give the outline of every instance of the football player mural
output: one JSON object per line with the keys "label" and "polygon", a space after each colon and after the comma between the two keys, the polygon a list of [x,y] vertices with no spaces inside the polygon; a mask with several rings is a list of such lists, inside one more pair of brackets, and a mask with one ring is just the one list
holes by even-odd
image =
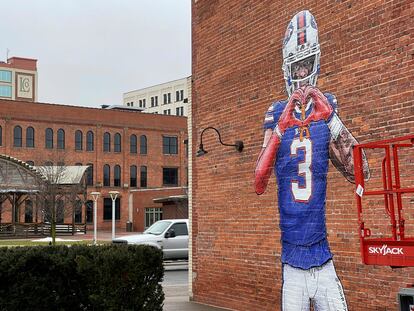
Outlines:
{"label": "football player mural", "polygon": [[[317,25],[314,16],[306,10],[296,14],[288,25],[283,43],[283,72],[289,98],[271,104],[265,116],[264,125],[264,142],[256,164],[255,175],[255,191],[259,195],[265,192],[272,170],[274,170],[277,180],[282,250],[281,259],[283,267],[282,310],[309,310],[312,302],[315,310],[347,310],[347,305],[341,283],[336,274],[332,260],[333,256],[328,245],[325,218],[325,211],[328,165],[329,158],[334,165],[349,181],[353,181],[354,174],[352,148],[356,141],[339,117],[336,97],[329,93],[323,93],[316,87],[320,66],[320,50]],[[364,154],[364,169],[365,179],[369,177],[368,165]]]}

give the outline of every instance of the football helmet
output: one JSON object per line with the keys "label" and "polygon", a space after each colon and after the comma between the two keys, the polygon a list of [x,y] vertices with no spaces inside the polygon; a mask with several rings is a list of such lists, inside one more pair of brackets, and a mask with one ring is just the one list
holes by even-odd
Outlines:
{"label": "football helmet", "polygon": [[[283,54],[283,63],[282,67],[287,91],[290,96],[298,87],[308,84],[316,87],[317,78],[320,70],[320,47],[318,39],[318,28],[314,17],[307,9],[298,13],[293,17],[288,26],[284,37],[282,50]],[[308,75],[305,77],[299,77],[294,75],[294,69],[299,65],[304,64],[308,70]]]}

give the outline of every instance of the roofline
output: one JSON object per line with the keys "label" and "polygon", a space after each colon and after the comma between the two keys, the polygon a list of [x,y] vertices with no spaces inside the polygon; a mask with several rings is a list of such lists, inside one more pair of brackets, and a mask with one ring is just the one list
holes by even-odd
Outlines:
{"label": "roofline", "polygon": [[130,91],[128,91],[122,94],[125,95],[133,92],[140,91],[144,91],[144,90],[159,86],[170,83],[185,79],[187,79],[193,75],[191,75],[186,77],[185,77],[169,81],[157,84],[150,86],[149,86],[142,88]]}

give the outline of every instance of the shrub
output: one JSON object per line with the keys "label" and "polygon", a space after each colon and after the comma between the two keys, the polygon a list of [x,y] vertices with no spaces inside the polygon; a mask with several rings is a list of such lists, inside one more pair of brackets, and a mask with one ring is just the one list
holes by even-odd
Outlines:
{"label": "shrub", "polygon": [[161,310],[164,299],[164,294],[160,283],[164,273],[162,259],[162,252],[152,247],[123,245],[93,246],[76,245],[71,247],[63,246],[43,246],[12,248],[0,248],[0,310],[145,310],[152,311]]}

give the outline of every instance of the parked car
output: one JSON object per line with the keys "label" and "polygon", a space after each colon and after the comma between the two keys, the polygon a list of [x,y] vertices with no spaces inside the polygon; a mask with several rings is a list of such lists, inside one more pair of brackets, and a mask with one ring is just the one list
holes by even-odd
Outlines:
{"label": "parked car", "polygon": [[162,220],[156,222],[141,234],[132,235],[116,238],[112,240],[112,243],[119,243],[141,245],[147,245],[155,247],[162,250],[163,252],[164,259],[184,259],[188,258],[188,219],[168,219]]}

